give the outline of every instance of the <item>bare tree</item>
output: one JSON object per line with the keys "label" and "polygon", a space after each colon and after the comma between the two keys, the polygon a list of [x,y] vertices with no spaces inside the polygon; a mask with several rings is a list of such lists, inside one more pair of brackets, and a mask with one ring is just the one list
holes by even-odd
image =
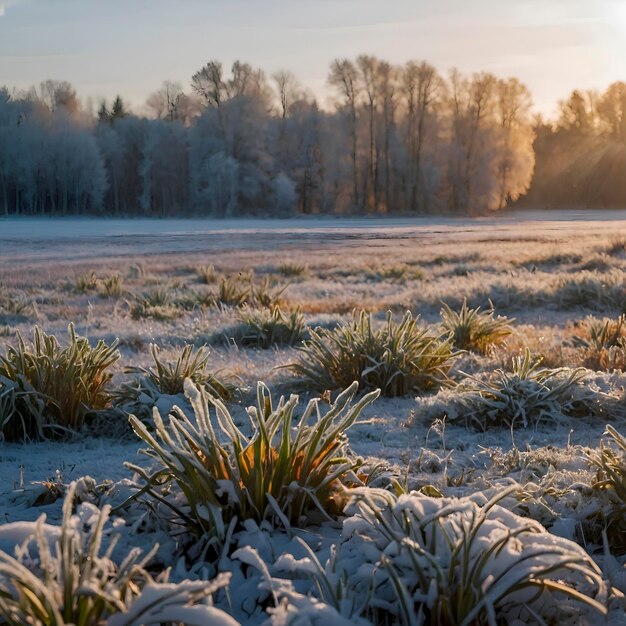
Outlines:
{"label": "bare tree", "polygon": [[407,198],[408,207],[412,211],[420,211],[426,208],[423,199],[423,182],[422,161],[427,129],[427,118],[430,113],[432,106],[442,86],[442,81],[433,67],[423,62],[419,64],[413,61],[406,63],[402,76],[402,88],[406,105],[406,121],[407,129],[405,141],[407,159],[408,181],[407,187],[408,191]]}
{"label": "bare tree", "polygon": [[359,70],[359,78],[363,89],[368,118],[368,163],[366,173],[363,179],[363,198],[368,207],[378,211],[378,162],[375,145],[377,101],[378,91],[377,84],[379,61],[374,57],[366,55],[360,55],[357,59],[357,66]]}
{"label": "bare tree", "polygon": [[179,119],[179,106],[181,98],[185,95],[179,82],[166,81],[162,84],[161,88],[149,96],[146,102],[146,106],[150,109],[153,115],[157,119],[165,119],[172,121]]}
{"label": "bare tree", "polygon": [[451,91],[450,104],[452,122],[451,171],[452,206],[455,210],[472,211],[479,209],[481,204],[480,199],[474,195],[474,184],[479,182],[486,183],[484,178],[489,170],[489,164],[482,159],[481,149],[485,150],[490,140],[483,131],[487,131],[485,123],[494,113],[494,88],[496,80],[493,75],[485,73],[474,74],[470,79],[461,76],[457,70],[452,70],[450,78]]}
{"label": "bare tree", "polygon": [[223,71],[221,62],[212,60],[192,76],[191,83],[193,91],[199,95],[204,101],[207,106],[212,106],[219,107],[226,97],[227,86],[223,79]]}
{"label": "bare tree", "polygon": [[397,70],[387,62],[381,61],[378,66],[377,76],[378,90],[379,94],[378,98],[381,104],[382,109],[381,113],[382,121],[382,157],[384,165],[384,188],[385,210],[389,211],[392,206],[391,179],[391,140],[395,125],[397,82]]}
{"label": "bare tree", "polygon": [[331,65],[330,73],[328,79],[329,84],[337,90],[342,98],[344,106],[348,109],[350,123],[351,153],[353,188],[353,194],[352,199],[354,208],[358,207],[359,203],[357,153],[358,144],[357,141],[357,110],[359,93],[358,74],[357,69],[353,63],[347,59],[340,60],[336,59]]}
{"label": "bare tree", "polygon": [[70,115],[76,115],[79,111],[80,107],[76,92],[70,83],[66,81],[47,80],[40,83],[39,94],[39,100],[50,112],[54,112],[63,107]]}
{"label": "bare tree", "polygon": [[303,90],[299,82],[293,73],[282,69],[271,76],[275,82],[276,90],[280,104],[280,110],[282,119],[286,118],[290,108],[293,103],[303,98]]}

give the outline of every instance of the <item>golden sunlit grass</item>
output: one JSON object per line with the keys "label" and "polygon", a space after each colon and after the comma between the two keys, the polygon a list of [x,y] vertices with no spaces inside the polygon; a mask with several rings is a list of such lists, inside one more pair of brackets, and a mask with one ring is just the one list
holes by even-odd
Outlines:
{"label": "golden sunlit grass", "polygon": [[479,308],[473,309],[468,308],[466,299],[458,313],[445,304],[441,311],[442,327],[449,335],[454,346],[463,350],[473,350],[486,355],[495,346],[500,344],[513,332],[510,323],[515,320],[500,316],[494,319],[494,309],[482,312]]}
{"label": "golden sunlit grass", "polygon": [[[239,520],[274,520],[287,527],[307,524],[313,511],[325,518],[337,516],[341,511],[344,497],[342,482],[358,481],[354,473],[362,461],[349,455],[345,432],[356,420],[362,410],[378,396],[379,392],[371,392],[352,405],[358,386],[355,382],[340,395],[323,415],[318,400],[310,401],[300,416],[295,415],[299,397],[281,398],[275,405],[267,387],[260,382],[257,389],[257,406],[247,409],[253,430],[249,437],[240,430],[223,402],[195,386],[188,380],[185,384],[185,393],[193,408],[194,420],[178,408],[165,423],[158,412],[154,411],[155,435],[140,421],[131,415],[131,427],[148,447],[145,452],[158,466],[145,467],[128,464],[146,482],[142,490],[165,504],[175,514],[175,521],[205,546],[218,545],[225,539],[229,526]],[[170,490],[169,483],[174,483],[184,496],[184,506],[163,493]]]}

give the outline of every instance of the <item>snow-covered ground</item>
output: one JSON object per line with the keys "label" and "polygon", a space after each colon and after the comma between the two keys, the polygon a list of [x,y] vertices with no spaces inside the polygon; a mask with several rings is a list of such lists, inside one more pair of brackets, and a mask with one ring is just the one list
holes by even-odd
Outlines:
{"label": "snow-covered ground", "polygon": [[[496,313],[515,317],[514,334],[489,356],[463,355],[452,373],[457,382],[467,373],[486,379],[498,368],[510,369],[511,359],[528,347],[548,366],[574,368],[587,364],[574,338],[582,335],[590,316],[616,318],[626,306],[626,212],[523,212],[482,218],[382,218],[220,221],[206,220],[0,219],[0,343],[13,344],[14,329],[31,338],[34,323],[66,340],[69,321],[92,340],[120,338],[122,358],[116,366],[115,385],[129,378],[122,367],[151,365],[148,343],[160,344],[164,357],[175,357],[183,343],[209,343],[237,320],[234,309],[217,310],[200,303],[188,308],[174,302],[208,294],[216,286],[202,283],[197,269],[211,264],[226,276],[254,270],[258,282],[264,277],[286,288],[282,296],[287,307],[301,306],[310,327],[349,321],[352,308],[368,308],[380,322],[388,309],[398,316],[408,309],[436,328],[442,300],[456,309],[466,296],[471,305],[496,306]],[[546,420],[527,428],[495,427],[482,433],[460,419],[457,388],[428,397],[379,398],[348,432],[350,449],[371,465],[382,464],[381,486],[393,478],[425,493],[485,498],[504,486],[518,485],[521,491],[500,503],[507,509],[540,522],[554,534],[578,542],[604,564],[598,539],[587,535],[608,505],[602,494],[592,488],[597,472],[587,458],[599,449],[607,419],[624,433],[626,374],[588,371],[586,386],[603,402],[611,402],[612,412]],[[0,524],[35,520],[44,511],[53,524],[61,519],[61,499],[41,504],[53,487],[89,475],[99,484],[109,480],[122,485],[112,500],[129,491],[124,480],[133,478],[123,463],[140,461],[138,441],[117,425],[113,439],[100,424],[99,435],[64,441],[0,444]],[[209,367],[229,370],[240,379],[241,399],[229,408],[243,425],[244,406],[253,402],[256,380],[263,380],[279,393],[290,394],[296,382],[281,367],[299,356],[294,348],[253,349],[212,344]],[[298,549],[292,539],[248,528],[237,540],[241,548],[248,542],[261,550]],[[172,294],[173,302],[161,317],[132,313],[132,305],[160,287]],[[325,526],[304,532],[322,560],[338,537],[338,530]],[[121,544],[148,547],[157,536],[149,533],[127,535]],[[235,567],[235,578],[253,601],[261,575],[247,582]],[[102,291],[105,277],[120,275],[121,292],[111,297]],[[164,564],[180,566],[179,578],[200,573],[165,560],[173,542],[158,554]],[[163,397],[159,404],[165,414],[174,402],[188,407],[184,398]],[[623,609],[615,602],[610,623],[623,623]],[[92,271],[98,280],[92,287],[76,287]],[[295,275],[285,277],[283,265],[295,266]],[[243,604],[233,614],[246,624]],[[308,614],[304,599],[291,597]],[[248,623],[261,621],[259,609]],[[158,541],[169,541],[161,528]]]}

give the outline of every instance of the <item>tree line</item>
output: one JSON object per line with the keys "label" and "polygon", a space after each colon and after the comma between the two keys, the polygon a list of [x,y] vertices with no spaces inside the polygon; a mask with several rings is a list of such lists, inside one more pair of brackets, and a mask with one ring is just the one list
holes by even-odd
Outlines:
{"label": "tree line", "polygon": [[262,70],[238,61],[227,71],[219,61],[210,61],[193,74],[186,92],[179,83],[166,82],[147,99],[142,116],[130,112],[121,97],[94,110],[82,104],[70,83],[49,80],[24,92],[0,88],[0,214],[48,215],[67,214],[144,215],[201,214],[215,216],[316,214],[469,214],[505,208],[529,190],[535,164],[533,143],[561,130],[610,134],[618,142],[626,138],[626,121],[621,118],[625,100],[623,88],[613,87],[591,102],[590,97],[572,98],[562,105],[562,118],[552,127],[532,117],[530,90],[515,78],[504,80],[486,72],[464,75],[454,69],[445,77],[426,62],[410,61],[400,67],[366,54],[353,59],[337,59],[329,66],[328,83],[334,105],[326,111],[291,72],[281,71],[268,78]]}
{"label": "tree line", "polygon": [[570,96],[559,104],[559,117],[554,123],[547,123],[539,118],[534,123],[536,166],[532,184],[523,202],[524,205],[547,207],[612,208],[624,208],[626,204],[626,92],[626,83],[614,82],[604,92],[574,90]]}

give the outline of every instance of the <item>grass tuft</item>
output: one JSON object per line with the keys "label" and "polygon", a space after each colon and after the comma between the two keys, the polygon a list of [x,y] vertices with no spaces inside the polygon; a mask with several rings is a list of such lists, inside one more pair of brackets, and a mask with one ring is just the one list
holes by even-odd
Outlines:
{"label": "grass tuft", "polygon": [[154,365],[148,368],[133,366],[125,367],[125,373],[138,375],[133,382],[123,384],[115,393],[115,403],[124,406],[132,405],[132,411],[144,415],[149,412],[161,394],[174,395],[184,393],[184,380],[189,379],[195,384],[224,400],[231,400],[237,388],[220,372],[213,372],[208,369],[209,351],[203,347],[196,350],[189,344],[185,345],[176,359],[169,361],[163,360],[160,356],[160,349],[156,344],[149,344]]}
{"label": "grass tuft", "polygon": [[465,299],[459,312],[453,311],[447,304],[443,303],[441,311],[442,327],[449,335],[451,341],[456,348],[463,350],[475,351],[484,354],[488,354],[494,346],[501,344],[513,331],[510,323],[515,320],[502,316],[494,317],[494,311],[493,304],[488,311],[481,312],[479,308],[473,309],[469,308]]}
{"label": "grass tuft", "polygon": [[607,508],[602,514],[606,536],[612,553],[619,555],[626,554],[626,438],[617,431],[613,426],[607,425],[605,434],[609,435],[617,447],[617,451],[605,446],[601,448],[599,452],[588,453],[588,457],[593,465],[597,467],[596,479],[593,485],[594,489],[604,492],[607,498]]}
{"label": "grass tuft", "polygon": [[74,284],[68,283],[68,288],[76,292],[76,293],[85,294],[96,290],[98,285],[98,279],[94,271],[76,276],[73,283]]}
{"label": "grass tuft", "polygon": [[26,314],[29,308],[34,311],[34,305],[33,301],[26,297],[26,295],[20,292],[14,293],[9,292],[6,288],[0,285],[0,313],[12,316],[22,316]]}
{"label": "grass tuft", "polygon": [[[46,525],[43,514],[34,527],[34,535],[12,556],[0,551],[0,615],[5,624],[65,626],[130,626],[141,624],[156,626],[160,623],[210,624],[232,626],[237,623],[221,611],[206,604],[206,599],[219,589],[228,585],[230,574],[222,574],[212,581],[183,581],[177,585],[167,583],[167,574],[157,582],[145,567],[157,551],[158,545],[143,557],[139,549],[132,549],[118,567],[110,556],[117,540],[112,541],[106,550],[103,545],[105,538],[104,528],[109,518],[110,508],[107,504],[90,519],[83,517],[82,521],[71,515],[76,489],[74,482],[70,487],[63,506],[63,520],[59,529]],[[32,559],[27,548],[28,544],[37,544],[38,559]]]}
{"label": "grass tuft", "polygon": [[609,319],[599,320],[592,318],[588,320],[584,329],[584,335],[574,337],[574,344],[581,348],[581,359],[584,366],[590,369],[608,371],[625,369],[626,363],[626,315],[620,315],[616,320]]}
{"label": "grass tuft", "polygon": [[48,335],[36,326],[34,333],[34,345],[32,350],[27,347],[21,335],[17,333],[17,347],[7,347],[5,356],[0,356],[0,428],[5,439],[12,440],[42,438],[49,432],[80,431],[87,415],[91,412],[107,408],[110,404],[111,397],[108,388],[112,375],[108,370],[120,357],[116,342],[108,346],[102,339],[92,348],[87,338],[77,336],[71,323],[69,329],[70,340],[68,347],[62,348],[54,335]]}
{"label": "grass tuft", "polygon": [[581,271],[574,277],[560,279],[557,283],[554,295],[557,304],[562,308],[569,309],[580,307],[600,311],[615,309],[623,311],[626,304],[626,290],[621,272],[608,273],[601,275],[594,272]]}
{"label": "grass tuft", "polygon": [[[253,434],[247,437],[238,427],[223,402],[186,380],[185,393],[193,408],[195,419],[190,419],[178,408],[165,423],[155,408],[156,435],[152,435],[136,417],[130,416],[132,429],[149,447],[143,452],[158,465],[149,469],[129,464],[130,469],[137,472],[146,484],[140,493],[147,492],[166,505],[174,514],[175,521],[205,546],[218,546],[225,540],[229,526],[234,526],[238,520],[277,520],[286,527],[307,525],[313,512],[332,518],[341,512],[344,499],[342,481],[359,481],[352,473],[362,462],[348,454],[345,432],[356,420],[363,408],[379,395],[373,391],[352,406],[358,385],[354,383],[338,397],[325,414],[321,413],[318,400],[311,400],[299,418],[295,416],[299,397],[281,398],[275,406],[269,390],[262,382],[257,386],[257,406],[247,409]],[[163,495],[163,488],[171,491],[170,483],[175,483],[183,497],[182,504],[175,494],[170,499]],[[216,415],[211,416],[211,405]]]}
{"label": "grass tuft", "polygon": [[290,278],[297,278],[305,276],[309,272],[309,268],[305,265],[294,262],[289,262],[285,261],[280,264],[277,269],[278,273],[285,277]]}
{"label": "grass tuft", "polygon": [[114,274],[101,280],[99,284],[99,292],[101,297],[108,298],[120,298],[125,292],[123,277],[119,274]]}
{"label": "grass tuft", "polygon": [[552,369],[540,367],[541,360],[533,360],[529,349],[525,349],[524,356],[514,357],[512,371],[496,370],[492,379],[484,380],[469,376],[474,393],[469,395],[468,405],[469,411],[463,418],[471,420],[480,430],[486,430],[491,427],[505,425],[510,427],[519,426],[527,427],[543,420],[553,421],[562,418],[578,406],[573,391],[586,376],[586,372],[583,368],[575,369],[564,368]]}
{"label": "grass tuft", "polygon": [[337,548],[345,561],[367,561],[346,579],[354,594],[374,596],[365,604],[374,623],[469,625],[473,624],[542,623],[579,623],[577,619],[591,613],[606,615],[606,588],[601,571],[585,551],[573,542],[552,536],[537,522],[521,518],[497,505],[498,501],[513,492],[516,488],[508,488],[480,507],[468,498],[460,499],[433,498],[411,493],[397,497],[382,490],[356,490],[355,501],[349,509],[354,515],[344,532],[344,541]]}
{"label": "grass tuft", "polygon": [[251,287],[250,285],[251,279],[250,275],[245,274],[240,274],[228,277],[221,277],[218,284],[217,292],[214,297],[214,300],[217,305],[233,307],[240,307],[250,302],[251,298]]}
{"label": "grass tuft", "polygon": [[283,313],[278,306],[271,309],[256,309],[244,307],[237,312],[237,317],[239,323],[219,333],[217,337],[226,341],[233,341],[240,346],[265,349],[275,346],[290,346],[302,341],[305,329],[304,318],[299,308],[289,314]]}
{"label": "grass tuft", "polygon": [[311,338],[299,349],[301,353],[300,360],[286,366],[314,388],[321,391],[343,388],[356,379],[363,389],[380,388],[383,396],[400,396],[415,392],[420,393],[431,391],[448,382],[448,374],[457,356],[449,340],[433,334],[427,329],[419,326],[408,311],[399,324],[393,321],[391,313],[388,313],[386,322],[377,331],[373,327],[371,315],[361,310],[352,322],[331,330],[319,329],[310,331]]}
{"label": "grass tuft", "polygon": [[212,284],[217,281],[218,275],[213,264],[198,266],[195,271],[198,277],[202,283],[207,284]]}

